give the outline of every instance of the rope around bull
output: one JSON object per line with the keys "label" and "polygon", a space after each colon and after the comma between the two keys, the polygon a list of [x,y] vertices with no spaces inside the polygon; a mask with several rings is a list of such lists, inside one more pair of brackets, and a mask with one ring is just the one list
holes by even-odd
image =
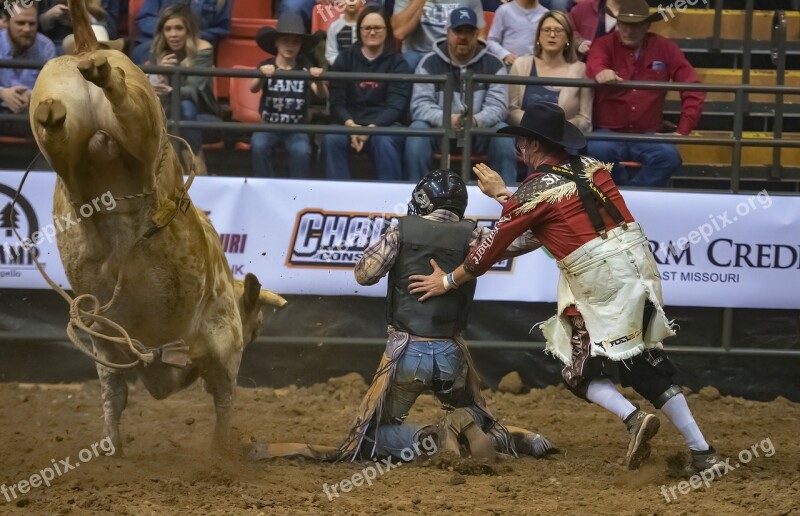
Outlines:
{"label": "rope around bull", "polygon": [[[69,320],[66,330],[67,335],[76,348],[99,364],[114,369],[131,369],[140,363],[147,365],[155,361],[157,350],[146,348],[139,340],[131,338],[125,328],[102,314],[110,309],[121,289],[122,270],[127,262],[127,257],[139,243],[153,235],[172,221],[181,207],[195,176],[194,155],[188,143],[182,138],[172,135],[166,135],[179,141],[189,150],[191,161],[189,176],[182,189],[174,210],[168,218],[160,225],[155,224],[131,246],[119,272],[112,297],[105,305],[101,306],[98,298],[92,294],[83,294],[73,297],[51,279],[34,253],[30,254],[43,279],[69,304]],[[121,345],[127,345],[129,351],[137,358],[133,362],[119,364],[108,361],[98,356],[84,344],[77,331],[82,331],[98,339]],[[14,218],[14,210],[18,197],[35,162],[42,155],[40,151],[26,168],[18,188],[15,192],[11,205],[11,217]],[[105,325],[116,331],[120,336],[110,335],[94,330],[88,326],[93,323]],[[12,220],[11,226],[21,245],[25,248],[25,243]],[[152,195],[153,191],[122,197],[127,198],[137,198]],[[159,165],[160,171],[166,157],[167,140]],[[183,340],[165,344],[160,347],[183,344]],[[83,302],[90,303],[89,307],[81,308]]]}

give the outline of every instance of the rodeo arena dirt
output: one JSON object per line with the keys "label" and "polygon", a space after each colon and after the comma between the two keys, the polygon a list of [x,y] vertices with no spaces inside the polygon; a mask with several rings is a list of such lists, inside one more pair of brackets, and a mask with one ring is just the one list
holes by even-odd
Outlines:
{"label": "rodeo arena dirt", "polygon": [[[800,514],[800,385],[798,381],[800,196],[679,191],[666,203],[657,191],[616,188],[609,164],[567,152],[587,146],[585,136],[555,103],[532,102],[519,124],[497,132],[517,138],[517,157],[533,171],[513,192],[487,164],[475,165],[476,186],[449,170],[431,170],[416,184],[196,177],[194,156],[185,140],[168,135],[164,111],[147,76],[121,52],[98,44],[84,0],[70,1],[75,52],[46,62],[29,99],[33,135],[52,172],[0,171],[0,229],[5,233],[0,259],[0,515],[195,515],[550,514],[613,515]],[[458,8],[469,24],[474,12]]]}

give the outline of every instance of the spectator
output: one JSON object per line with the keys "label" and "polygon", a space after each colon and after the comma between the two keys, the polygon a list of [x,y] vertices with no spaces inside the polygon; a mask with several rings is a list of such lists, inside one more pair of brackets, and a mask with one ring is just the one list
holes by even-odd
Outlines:
{"label": "spectator", "polygon": [[205,40],[213,46],[221,39],[225,37],[230,33],[232,0],[145,0],[135,20],[138,32],[137,45],[131,54],[132,60],[138,64],[142,64],[147,58],[151,48],[151,41],[157,32],[157,24],[161,11],[171,5],[185,5],[190,7],[199,23],[200,39]]}
{"label": "spectator", "polygon": [[[628,133],[655,133],[664,131],[663,109],[666,91],[613,88],[614,83],[630,80],[695,83],[699,81],[697,74],[676,44],[667,38],[649,32],[650,22],[663,19],[659,13],[650,15],[646,0],[620,0],[617,31],[595,40],[591,47],[587,62],[587,76],[603,86],[596,89],[594,102],[593,123],[597,131]],[[633,178],[628,177],[628,171],[615,164],[613,178],[618,185],[657,187],[669,185],[670,177],[682,166],[681,157],[672,143],[650,143],[589,141],[589,154],[604,162],[638,161],[642,166]],[[680,120],[676,132],[667,133],[671,135],[688,135],[695,127],[700,117],[705,95],[701,92],[683,91],[681,95],[682,103]]]}
{"label": "spectator", "polygon": [[[511,67],[510,75],[516,76],[566,78],[585,79],[585,65],[577,59],[573,37],[573,31],[566,14],[558,11],[551,11],[542,18],[535,37],[536,44],[533,56],[524,56],[517,59]],[[534,103],[541,102],[557,103],[564,111],[568,121],[585,133],[591,131],[592,88],[567,87],[554,87],[530,84],[532,85],[509,85],[509,105],[508,124],[515,126],[520,125],[525,110]]]}
{"label": "spectator", "polygon": [[[411,92],[411,84],[403,82],[335,81],[330,84],[330,110],[334,120],[349,127],[398,125],[407,108]],[[370,6],[365,9],[359,17],[357,24],[358,42],[340,54],[333,67],[332,71],[360,73],[412,73],[405,59],[395,51],[389,15],[382,8]],[[326,177],[333,179],[350,178],[347,156],[349,146],[359,153],[366,145],[374,161],[378,179],[402,181],[402,154],[404,137],[396,135],[348,135],[326,134],[324,140]]]}
{"label": "spectator", "polygon": [[569,13],[571,23],[575,31],[575,40],[579,54],[587,56],[593,40],[614,31],[617,24],[616,16],[619,11],[619,0],[585,0],[577,5]]}
{"label": "spectator", "polygon": [[[175,66],[205,68],[213,68],[213,49],[208,41],[200,39],[197,21],[188,6],[177,4],[165,8],[159,18],[148,64],[156,63],[160,66]],[[180,98],[181,120],[192,121],[217,121],[219,109],[212,88],[210,76],[184,75],[179,92]],[[169,76],[153,75],[150,82],[161,100],[166,114],[170,117],[172,89]],[[201,173],[205,172],[205,162],[202,152],[202,131],[197,129],[182,129],[181,134],[197,157]]]}
{"label": "spectator", "polygon": [[[575,4],[575,0],[539,0],[540,4],[549,10],[558,10],[566,13],[570,11]],[[514,0],[482,0],[482,7],[485,12],[495,12],[504,4],[509,3]],[[578,2],[584,1],[586,0],[578,0]]]}
{"label": "spectator", "polygon": [[[26,60],[44,62],[56,56],[54,44],[45,36],[37,32],[38,11],[36,6],[24,7],[18,3],[9,9],[2,9],[2,16],[8,28],[0,30],[0,60]],[[24,69],[0,68],[0,113],[24,113],[28,110],[32,89],[40,71],[39,69]],[[29,124],[3,123],[2,134],[15,136],[31,135]]]}
{"label": "spectator", "polygon": [[[62,46],[64,38],[73,32],[71,20],[67,0],[37,0],[39,9],[39,32],[47,37],[55,44],[57,56],[63,54]],[[106,26],[108,15],[101,4],[100,0],[88,0],[86,6],[91,18],[93,24]]]}
{"label": "spectator", "polygon": [[532,54],[534,50],[534,43],[536,39],[537,29],[542,18],[548,11],[538,0],[514,0],[499,7],[496,13],[488,35],[487,44],[489,51],[501,60],[508,66],[512,65],[518,57]]}
{"label": "spectator", "polygon": [[119,22],[121,11],[121,3],[125,3],[125,12],[127,12],[127,2],[121,2],[121,0],[102,0],[102,7],[106,13],[107,16],[105,25],[109,36],[112,40],[117,39],[119,34]]}
{"label": "spectator", "polygon": [[[287,124],[307,123],[310,91],[323,98],[327,92],[323,82],[314,81],[309,89],[307,80],[271,78],[276,71],[308,71],[316,78],[322,73],[322,69],[311,67],[310,62],[300,56],[313,48],[317,39],[305,33],[302,17],[288,12],[279,18],[277,28],[266,27],[257,32],[256,41],[260,48],[275,56],[264,61],[257,67],[266,77],[253,79],[251,85],[252,93],[262,91],[259,108],[263,120],[268,123]],[[305,133],[279,132],[254,132],[251,138],[251,148],[254,176],[259,177],[275,177],[272,165],[272,149],[282,141],[289,155],[289,168],[292,177],[309,177],[311,147],[309,135]]]}
{"label": "spectator", "polygon": [[334,21],[329,27],[327,32],[326,43],[325,57],[329,65],[333,65],[337,57],[340,52],[351,47],[358,39],[356,28],[361,2],[360,0],[344,0],[344,11],[341,16]]}
{"label": "spectator", "polygon": [[[472,9],[463,7],[451,12],[447,38],[435,44],[434,51],[424,56],[416,71],[417,75],[430,75],[451,74],[458,85],[462,73],[469,71],[479,74],[506,75],[506,69],[500,60],[489,53],[484,43],[478,41],[478,21],[476,13]],[[472,106],[465,106],[463,93],[459,91],[454,92],[450,124],[453,128],[461,128],[466,123],[464,116],[471,117],[471,126],[485,128],[502,128],[507,114],[508,94],[506,84],[495,84],[475,83]],[[428,83],[415,83],[411,102],[412,130],[443,126],[444,91],[440,86]],[[491,168],[499,172],[508,184],[516,181],[516,165],[514,143],[510,138],[473,137],[473,150],[477,153],[487,152]],[[405,151],[405,161],[408,172],[407,179],[416,182],[427,172],[434,148],[439,138],[423,137],[407,137]]]}
{"label": "spectator", "polygon": [[392,18],[392,29],[396,38],[403,41],[403,48],[404,56],[412,69],[416,69],[423,56],[434,49],[434,44],[447,35],[448,18],[454,10],[460,7],[467,7],[472,9],[478,17],[478,27],[483,28],[485,24],[480,0],[396,0]]}

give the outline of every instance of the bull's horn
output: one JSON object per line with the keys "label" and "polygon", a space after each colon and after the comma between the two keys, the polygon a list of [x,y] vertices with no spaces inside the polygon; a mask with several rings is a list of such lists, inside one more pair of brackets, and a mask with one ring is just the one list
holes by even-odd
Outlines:
{"label": "bull's horn", "polygon": [[259,297],[259,301],[261,305],[271,305],[280,308],[284,308],[288,303],[284,298],[277,294],[271,291],[265,289],[261,289]]}

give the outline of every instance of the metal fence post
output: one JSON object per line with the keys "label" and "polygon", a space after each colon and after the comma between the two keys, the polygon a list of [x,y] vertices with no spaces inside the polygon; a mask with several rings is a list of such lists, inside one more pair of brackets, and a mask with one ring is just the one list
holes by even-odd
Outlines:
{"label": "metal fence post", "polygon": [[181,84],[181,73],[180,66],[175,66],[170,78],[170,84],[172,88],[172,92],[170,94],[170,115],[167,123],[172,126],[171,128],[172,134],[180,137],[180,127],[179,123],[181,119],[181,100],[180,96]]}
{"label": "metal fence post", "polygon": [[715,50],[717,51],[721,50],[721,26],[722,14],[723,0],[716,0],[715,5],[715,9],[713,25],[713,34],[712,39],[711,50]]}
{"label": "metal fence post", "polygon": [[734,193],[738,193],[741,167],[743,120],[744,116],[744,98],[745,94],[742,84],[737,89],[735,95],[734,120],[734,133],[733,131],[734,142],[732,156],[731,179],[731,189]]}
{"label": "metal fence post", "polygon": [[462,119],[462,134],[463,142],[462,151],[461,174],[464,181],[468,183],[470,179],[472,144],[472,138],[471,133],[473,112],[474,88],[473,72],[468,70],[461,76],[462,84],[462,93],[466,110]]}
{"label": "metal fence post", "polygon": [[441,138],[440,147],[441,158],[440,159],[440,169],[449,169],[450,165],[450,140],[453,128],[451,126],[452,105],[454,93],[454,80],[452,74],[448,74],[444,86],[444,99],[442,127],[444,128],[444,133]]}
{"label": "metal fence post", "polygon": [[[772,61],[776,66],[776,86],[785,86],[786,58],[786,31],[787,33],[785,12],[779,10],[774,13],[772,25],[772,50],[771,55]],[[773,127],[773,139],[781,139],[783,128],[783,115],[784,109],[783,105],[784,97],[783,93],[778,93],[775,97],[775,115]],[[776,146],[772,148],[773,154],[772,165],[769,176],[772,179],[780,180],[782,168],[781,153],[781,148]]]}

